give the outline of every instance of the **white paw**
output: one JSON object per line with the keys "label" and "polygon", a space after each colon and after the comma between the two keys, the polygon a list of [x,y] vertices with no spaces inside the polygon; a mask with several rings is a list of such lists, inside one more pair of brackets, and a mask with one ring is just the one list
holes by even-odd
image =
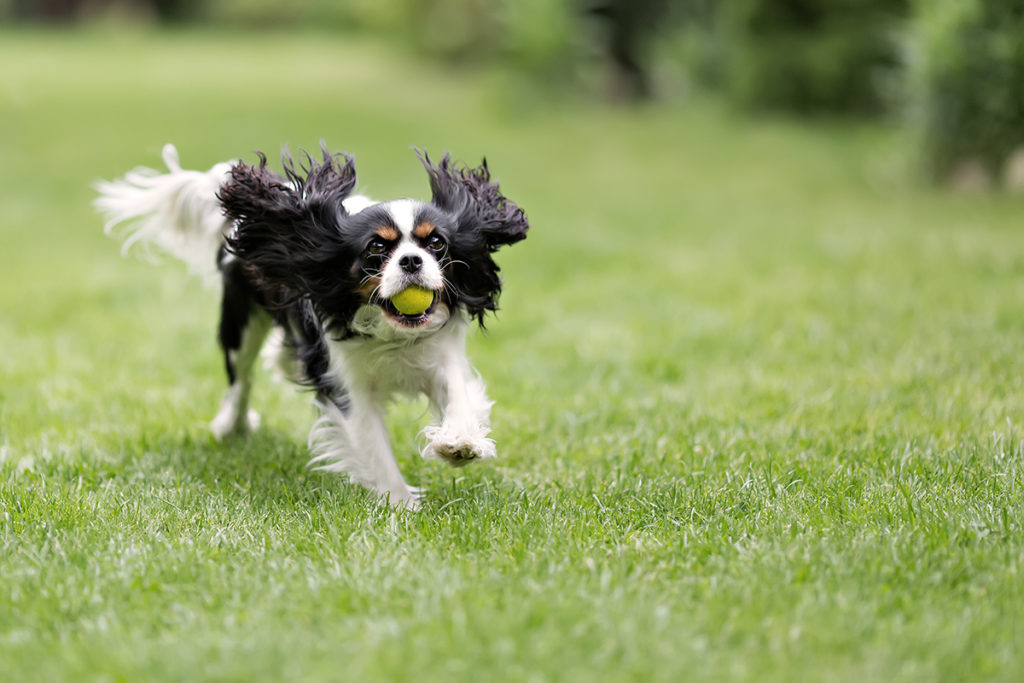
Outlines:
{"label": "white paw", "polygon": [[427,459],[437,459],[442,460],[454,467],[462,467],[476,460],[492,458],[496,457],[496,450],[494,441],[484,436],[472,436],[448,430],[442,427],[428,427],[424,432],[428,439],[428,443],[420,455]]}
{"label": "white paw", "polygon": [[222,409],[210,423],[210,428],[216,440],[220,441],[232,436],[245,436],[258,429],[261,423],[261,417],[255,410],[248,410],[244,420],[232,411]]}

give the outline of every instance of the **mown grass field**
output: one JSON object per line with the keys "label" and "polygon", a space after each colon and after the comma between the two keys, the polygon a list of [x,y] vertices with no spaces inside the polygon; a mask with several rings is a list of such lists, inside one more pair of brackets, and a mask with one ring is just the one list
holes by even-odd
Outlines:
{"label": "mown grass field", "polygon": [[[353,681],[1018,680],[1024,664],[1024,359],[1024,202],[1015,198],[942,196],[910,181],[909,141],[897,131],[858,126],[741,119],[709,103],[670,103],[634,110],[563,99],[551,104],[491,72],[448,73],[373,43],[324,36],[0,33],[0,677],[4,680],[349,680]],[[122,259],[90,207],[91,182],[158,162],[162,144],[176,142],[185,166],[198,167],[280,146],[315,147],[320,139],[356,155],[363,190],[378,197],[426,196],[426,181],[409,144],[475,161],[482,154],[533,221],[530,239],[499,254],[507,284],[500,315],[471,340],[471,354],[490,386],[500,461],[456,471],[415,456],[423,404],[395,406],[392,439],[408,480],[429,490],[422,512],[397,514],[373,505],[366,494],[306,468],[305,435],[313,415],[308,397],[263,376],[254,398],[265,427],[247,443],[216,444],[206,430],[224,385],[214,334],[217,298],[175,264]]]}

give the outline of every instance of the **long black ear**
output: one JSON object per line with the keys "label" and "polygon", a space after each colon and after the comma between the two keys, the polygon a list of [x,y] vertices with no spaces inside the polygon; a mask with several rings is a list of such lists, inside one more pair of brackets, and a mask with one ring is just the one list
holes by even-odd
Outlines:
{"label": "long black ear", "polygon": [[338,223],[346,214],[342,202],[352,191],[356,183],[354,163],[349,155],[332,155],[324,147],[322,162],[314,162],[307,153],[298,167],[287,152],[282,153],[283,178],[267,168],[266,156],[258,151],[259,165],[251,165],[239,162],[232,167],[230,180],[219,189],[218,198],[227,217],[235,221],[236,228],[227,238],[228,250],[237,256],[262,285],[277,291],[277,297],[286,302],[308,295],[317,300],[334,294],[338,284],[331,277],[332,264],[343,247]]}
{"label": "long black ear", "polygon": [[502,284],[498,266],[490,255],[500,247],[525,239],[529,226],[525,213],[514,203],[501,194],[497,181],[492,183],[485,159],[477,169],[454,165],[447,153],[436,166],[425,153],[415,150],[427,171],[433,196],[432,201],[438,208],[455,216],[457,225],[449,246],[450,272],[447,279],[449,289],[456,300],[483,326],[486,312],[496,310]]}
{"label": "long black ear", "polygon": [[491,175],[485,158],[479,167],[457,166],[452,162],[449,154],[445,153],[440,162],[435,166],[424,151],[415,150],[428,173],[434,204],[459,217],[460,229],[470,229],[478,231],[492,252],[501,246],[517,242],[525,238],[529,225],[526,215],[515,203],[507,199],[500,191],[499,184],[491,181]]}

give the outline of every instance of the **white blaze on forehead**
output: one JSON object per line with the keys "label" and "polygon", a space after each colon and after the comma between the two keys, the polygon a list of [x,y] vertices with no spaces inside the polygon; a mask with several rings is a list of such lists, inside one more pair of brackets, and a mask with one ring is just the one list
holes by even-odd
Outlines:
{"label": "white blaze on forehead", "polygon": [[[395,226],[400,232],[402,237],[391,254],[381,274],[381,283],[378,291],[383,298],[390,298],[411,285],[415,285],[436,291],[441,289],[444,281],[442,272],[434,254],[420,246],[414,235],[416,212],[421,203],[410,199],[399,199],[381,205],[388,211]],[[406,273],[400,265],[402,258],[407,255],[415,255],[421,258],[421,268],[414,273]]]}
{"label": "white blaze on forehead", "polygon": [[388,202],[386,206],[394,221],[396,226],[403,235],[404,240],[411,239],[414,227],[415,212],[418,202],[410,199],[401,199]]}

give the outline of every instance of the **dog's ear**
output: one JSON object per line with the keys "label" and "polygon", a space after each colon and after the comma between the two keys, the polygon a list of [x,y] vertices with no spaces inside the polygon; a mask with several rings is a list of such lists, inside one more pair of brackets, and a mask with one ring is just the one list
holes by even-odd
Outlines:
{"label": "dog's ear", "polygon": [[490,255],[501,246],[517,242],[525,238],[529,226],[525,213],[514,203],[501,194],[498,183],[492,182],[485,159],[478,168],[456,167],[446,153],[436,166],[426,154],[417,150],[417,154],[428,173],[433,202],[438,208],[455,216],[457,225],[450,243],[450,271],[448,278],[449,287],[456,299],[483,326],[485,312],[496,310],[502,284],[498,266]]}
{"label": "dog's ear", "polygon": [[491,175],[485,158],[479,167],[457,166],[451,161],[450,155],[446,153],[438,164],[433,164],[425,152],[415,150],[428,174],[434,205],[459,217],[459,231],[468,230],[477,232],[486,244],[489,251],[495,251],[501,246],[517,242],[525,238],[529,225],[526,215],[515,203],[507,199],[500,191],[499,184],[491,181]]}
{"label": "dog's ear", "polygon": [[238,162],[231,168],[229,181],[220,187],[218,197],[226,216],[234,221],[236,227],[227,237],[228,248],[261,283],[279,291],[286,302],[307,295],[317,296],[331,294],[336,289],[329,273],[343,246],[338,225],[346,213],[342,202],[352,191],[356,183],[354,162],[348,155],[333,155],[323,148],[323,161],[315,163],[307,153],[297,168],[290,155],[282,153],[283,178],[267,168],[265,155],[258,153],[259,165]]}

